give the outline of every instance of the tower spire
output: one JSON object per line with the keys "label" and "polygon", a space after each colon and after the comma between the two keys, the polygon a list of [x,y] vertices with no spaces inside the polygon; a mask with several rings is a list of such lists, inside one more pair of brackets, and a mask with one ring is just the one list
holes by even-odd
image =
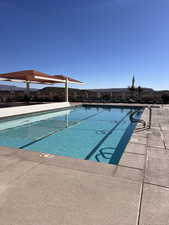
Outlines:
{"label": "tower spire", "polygon": [[135,86],[135,78],[133,74],[132,82],[132,86],[131,86],[134,90]]}

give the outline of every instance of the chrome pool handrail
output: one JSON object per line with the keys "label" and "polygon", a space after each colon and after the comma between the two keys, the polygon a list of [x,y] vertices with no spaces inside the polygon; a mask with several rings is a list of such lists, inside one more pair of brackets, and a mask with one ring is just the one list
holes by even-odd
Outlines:
{"label": "chrome pool handrail", "polygon": [[143,124],[143,128],[147,127],[146,126],[146,122],[145,121],[141,119],[137,119],[133,117],[135,114],[140,112],[140,110],[137,110],[133,112],[129,115],[131,116],[129,117],[131,122],[134,123],[139,123]]}
{"label": "chrome pool handrail", "polygon": [[149,116],[148,129],[151,129],[152,119],[152,106],[147,106],[147,107],[149,110]]}
{"label": "chrome pool handrail", "polygon": [[[136,110],[130,114],[130,121],[134,123],[142,123],[143,124],[143,128],[150,129],[151,129],[152,121],[152,106],[148,106],[146,107],[149,111],[149,116],[147,124],[146,121],[141,119],[137,119],[133,117],[135,114],[140,112],[140,110]],[[141,127],[140,129],[142,129]]]}

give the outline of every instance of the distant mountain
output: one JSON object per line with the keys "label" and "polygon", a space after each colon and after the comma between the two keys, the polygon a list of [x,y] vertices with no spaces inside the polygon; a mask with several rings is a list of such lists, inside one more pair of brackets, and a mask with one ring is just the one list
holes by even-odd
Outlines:
{"label": "distant mountain", "polygon": [[[25,88],[20,87],[9,85],[1,85],[0,83],[0,91],[24,91],[27,89]],[[31,88],[30,90],[33,91],[37,91],[38,89]]]}
{"label": "distant mountain", "polygon": [[[81,91],[85,91],[98,92],[103,93],[101,92],[106,92],[108,93],[113,92],[117,92],[122,93],[130,91],[127,89],[129,88],[100,88],[98,89],[81,89]],[[12,85],[1,85],[0,83],[0,91],[24,91],[27,89],[23,87],[19,87]],[[65,88],[63,87],[44,87],[46,88],[39,89],[31,88],[30,90],[35,92],[36,91],[45,92],[52,91],[56,92],[54,91],[59,91],[59,90],[61,91]],[[154,92],[154,90],[149,88],[142,88],[144,92]],[[80,89],[69,88],[71,92],[72,89],[72,91],[77,90],[75,91],[80,91]]]}
{"label": "distant mountain", "polygon": [[99,89],[87,89],[88,91],[101,92],[125,92],[129,90],[126,88],[108,88],[102,89],[103,88]]}
{"label": "distant mountain", "polygon": [[[129,91],[128,88],[108,88],[104,89],[100,88],[102,89],[85,89],[89,91],[100,92],[128,92]],[[145,91],[152,91],[150,92],[155,91],[153,89],[149,88],[141,88]]]}

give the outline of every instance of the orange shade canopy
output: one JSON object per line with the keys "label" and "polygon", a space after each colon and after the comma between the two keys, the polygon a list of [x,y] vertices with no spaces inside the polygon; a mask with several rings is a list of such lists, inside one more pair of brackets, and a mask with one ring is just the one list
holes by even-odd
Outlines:
{"label": "orange shade canopy", "polygon": [[69,79],[68,80],[68,82],[73,83],[82,84],[84,83],[78,80],[76,80],[70,77],[67,77],[63,75],[54,75],[52,76],[58,79],[63,80]]}
{"label": "orange shade canopy", "polygon": [[63,83],[67,83],[65,82],[76,84],[83,84],[83,82],[81,82],[70,77],[67,77],[63,75],[55,75],[51,76],[51,75],[34,70],[23,70],[25,71],[9,72],[11,73],[0,74],[0,80],[7,81],[22,82],[26,82],[44,84],[48,84]]}

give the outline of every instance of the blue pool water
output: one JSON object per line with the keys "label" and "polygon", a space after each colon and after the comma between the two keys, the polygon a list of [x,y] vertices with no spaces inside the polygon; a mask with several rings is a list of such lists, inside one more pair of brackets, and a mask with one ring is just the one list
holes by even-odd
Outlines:
{"label": "blue pool water", "polygon": [[[6,146],[24,149],[34,151],[59,155],[107,163],[114,164],[118,163],[126,145],[131,137],[135,124],[131,123],[129,117],[131,112],[137,109],[131,108],[93,107],[77,107],[66,110],[45,113],[33,114],[30,116],[22,116],[4,120],[0,122],[0,146]],[[137,114],[138,119],[141,115],[141,112]]]}

